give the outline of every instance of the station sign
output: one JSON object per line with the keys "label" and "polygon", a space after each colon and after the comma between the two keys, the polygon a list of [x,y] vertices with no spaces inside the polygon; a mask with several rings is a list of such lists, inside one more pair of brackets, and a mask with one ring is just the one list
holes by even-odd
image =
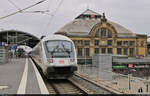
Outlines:
{"label": "station sign", "polygon": [[133,68],[133,64],[128,64],[128,68]]}

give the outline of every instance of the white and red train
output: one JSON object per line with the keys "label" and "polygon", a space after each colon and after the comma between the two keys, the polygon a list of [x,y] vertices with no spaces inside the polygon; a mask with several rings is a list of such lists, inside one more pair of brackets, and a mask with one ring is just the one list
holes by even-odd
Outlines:
{"label": "white and red train", "polygon": [[33,49],[30,53],[30,55],[35,62],[38,66],[39,68],[44,74],[47,78],[52,79],[65,79],[71,77],[77,69],[77,63],[75,47],[73,41],[68,38],[68,37],[61,35],[52,35],[48,37],[44,37]]}

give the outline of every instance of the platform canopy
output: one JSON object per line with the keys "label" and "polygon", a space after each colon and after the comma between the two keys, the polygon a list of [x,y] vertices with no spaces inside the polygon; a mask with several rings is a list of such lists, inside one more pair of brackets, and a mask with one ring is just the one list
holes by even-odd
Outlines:
{"label": "platform canopy", "polygon": [[18,45],[24,45],[28,46],[32,48],[40,41],[40,39],[32,34],[31,34],[27,32],[20,31],[16,30],[3,30],[5,31],[0,31],[0,42],[1,42],[9,46]]}

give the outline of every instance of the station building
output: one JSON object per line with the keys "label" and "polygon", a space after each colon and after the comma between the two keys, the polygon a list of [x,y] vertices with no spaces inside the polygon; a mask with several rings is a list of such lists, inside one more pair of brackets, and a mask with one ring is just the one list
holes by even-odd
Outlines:
{"label": "station building", "polygon": [[[24,45],[28,46],[28,47],[23,47],[27,50],[27,48],[29,47],[30,49],[30,47],[33,48],[40,40],[39,38],[27,32],[20,31],[16,30],[4,30],[0,31],[0,63],[2,63],[2,64],[7,62],[8,58],[17,57],[24,57],[22,56],[26,54],[23,54],[23,51],[21,47],[22,45],[25,46]],[[18,49],[20,50],[17,50]]]}
{"label": "station building", "polygon": [[122,55],[126,55],[130,57],[142,56],[146,56],[147,52],[147,35],[133,33],[133,32],[126,28],[121,25],[111,21],[107,20],[104,13],[102,15],[93,11],[89,9],[87,9],[87,10],[75,18],[75,19],[64,26],[59,30],[54,34],[61,34],[67,36],[74,41],[75,47],[76,45],[76,50],[78,58],[79,59],[91,59],[94,54],[105,54]]}
{"label": "station building", "polygon": [[32,48],[41,40],[39,38],[27,32],[20,31],[16,30],[2,30],[4,31],[0,31],[0,42],[0,46],[4,44],[1,44],[2,43],[4,43],[8,45],[9,46],[18,45],[16,46],[21,45],[26,45]]}

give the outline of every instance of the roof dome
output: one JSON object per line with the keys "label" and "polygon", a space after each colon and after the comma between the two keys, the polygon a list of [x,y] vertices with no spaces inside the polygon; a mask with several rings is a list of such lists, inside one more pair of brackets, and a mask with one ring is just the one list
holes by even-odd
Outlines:
{"label": "roof dome", "polygon": [[[89,35],[90,32],[93,27],[97,24],[101,22],[101,15],[89,9],[88,9],[85,11],[77,17],[75,19],[64,26],[57,31],[56,34],[59,33],[65,33],[69,35],[81,36],[85,36]],[[115,28],[119,36],[126,35],[134,36],[136,35],[129,30],[118,24],[111,21],[106,21],[110,24]]]}

